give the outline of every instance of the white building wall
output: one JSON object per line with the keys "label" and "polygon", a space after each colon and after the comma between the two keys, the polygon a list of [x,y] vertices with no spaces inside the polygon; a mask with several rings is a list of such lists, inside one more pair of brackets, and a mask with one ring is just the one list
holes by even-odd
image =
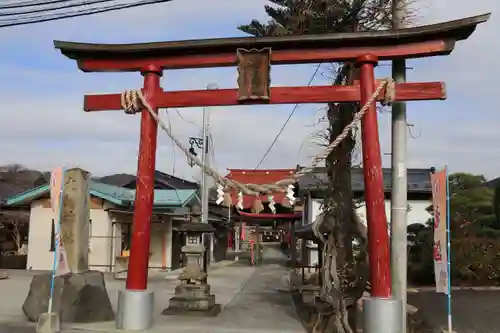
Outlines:
{"label": "white building wall", "polygon": [[[407,215],[407,225],[417,223],[421,223],[423,224],[431,217],[429,213],[426,209],[431,204],[431,200],[408,200],[408,202],[410,209]],[[308,222],[312,223],[315,219],[321,212],[322,199],[311,199],[308,203],[308,209],[309,213]],[[390,200],[385,200],[385,210],[388,222],[390,226],[391,204]],[[310,255],[310,265],[315,265],[318,261],[318,254],[316,250],[311,250]],[[367,207],[363,206],[357,209],[357,214],[361,217],[363,221],[366,221],[366,208]],[[315,246],[310,248],[317,248]]]}
{"label": "white building wall", "polygon": [[108,213],[102,209],[90,209],[90,216],[91,222],[89,228],[90,233],[89,242],[90,251],[89,254],[89,269],[98,271],[109,272],[111,271],[111,267],[114,263],[113,246],[113,240],[111,231],[112,225]]}
{"label": "white building wall", "polygon": [[170,219],[163,222],[165,223],[156,223],[152,224],[151,229],[150,255],[149,266],[152,268],[163,268],[171,269],[171,249],[172,225]]}
{"label": "white building wall", "polygon": [[168,224],[167,225],[166,235],[165,235],[167,243],[166,252],[166,257],[167,269],[171,270],[172,266],[172,233],[173,229],[172,220],[170,219],[164,223]]}
{"label": "white building wall", "polygon": [[[428,211],[426,210],[432,202],[429,200],[408,200],[409,208],[407,215],[407,225],[418,223],[424,224],[431,217]],[[387,219],[390,226],[391,208],[391,204],[390,200],[385,200],[385,210]],[[358,214],[365,222],[366,218],[366,208],[367,207],[363,206],[357,209]]]}
{"label": "white building wall", "polygon": [[[90,216],[91,222],[89,228],[90,235],[89,240],[89,269],[107,272],[116,272],[127,268],[127,262],[118,264],[126,266],[115,269],[116,262],[121,253],[122,234],[121,223],[116,220],[112,221],[108,212],[104,209],[90,209]],[[27,269],[34,270],[52,270],[54,252],[50,252],[53,213],[51,208],[44,207],[43,203],[35,201],[31,204],[27,264]],[[151,229],[150,261],[149,266],[153,268],[163,268],[170,269],[172,264],[172,221],[168,218],[163,224],[153,223]],[[109,208],[107,204],[103,208]]]}
{"label": "white building wall", "polygon": [[38,202],[33,202],[31,205],[30,216],[30,220],[28,242],[27,269],[32,270],[51,270],[52,266],[54,253],[50,251],[53,214],[51,208],[44,208],[42,204]]}
{"label": "white building wall", "polygon": [[[54,252],[50,251],[53,213],[51,208],[43,207],[42,203],[36,201],[31,204],[28,248],[27,265],[27,269],[34,270],[52,270]],[[90,218],[92,221],[90,228],[90,242],[89,264],[91,269],[105,271],[109,271],[109,267],[111,256],[110,222],[107,212],[101,209],[90,209]]]}
{"label": "white building wall", "polygon": [[[149,265],[150,271],[156,271],[165,269],[168,270],[172,268],[172,223],[170,219],[166,218],[162,224],[155,220],[151,225],[150,250]],[[114,263],[113,272],[120,278],[126,278],[128,268],[129,258],[121,256],[122,234],[123,229],[132,222],[132,215],[124,215],[119,218],[115,217],[111,222],[114,227],[114,235],[115,243],[113,253],[114,251]]]}

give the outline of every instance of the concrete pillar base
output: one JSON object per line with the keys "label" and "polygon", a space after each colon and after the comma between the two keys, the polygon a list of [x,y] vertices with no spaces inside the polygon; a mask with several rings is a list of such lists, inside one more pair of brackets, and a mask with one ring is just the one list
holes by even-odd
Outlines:
{"label": "concrete pillar base", "polygon": [[150,329],[153,325],[154,297],[154,292],[133,290],[119,290],[118,299],[116,321],[116,328],[119,329],[131,331],[141,331]]}
{"label": "concrete pillar base", "polygon": [[363,308],[364,320],[364,333],[401,333],[402,305],[401,301],[391,299],[375,298],[368,298],[364,300]]}

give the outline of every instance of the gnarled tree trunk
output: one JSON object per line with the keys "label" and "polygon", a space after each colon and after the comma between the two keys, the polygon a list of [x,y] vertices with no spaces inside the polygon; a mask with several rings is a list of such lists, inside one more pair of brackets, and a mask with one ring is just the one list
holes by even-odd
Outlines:
{"label": "gnarled tree trunk", "polygon": [[[352,152],[355,146],[354,133],[350,133],[328,157],[326,163],[331,190],[326,197],[323,207],[323,220],[319,222],[321,231],[328,235],[324,241],[323,261],[324,265],[321,270],[323,284],[321,293],[321,297],[324,302],[321,307],[313,330],[315,332],[324,332],[345,333],[356,332],[356,302],[361,297],[365,287],[366,276],[365,257],[363,249],[360,259],[353,256],[353,239],[364,242],[364,233],[359,227],[359,220],[356,216],[351,187]],[[328,109],[327,116],[329,124],[329,143],[332,143],[351,122],[359,106],[354,103],[330,103]],[[334,84],[351,84],[357,72],[351,64],[344,64],[337,73]]]}

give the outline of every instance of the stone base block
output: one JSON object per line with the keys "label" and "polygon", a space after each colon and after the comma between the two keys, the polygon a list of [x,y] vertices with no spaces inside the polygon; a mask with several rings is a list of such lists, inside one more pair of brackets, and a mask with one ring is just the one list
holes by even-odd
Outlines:
{"label": "stone base block", "polygon": [[211,309],[215,304],[215,295],[211,295],[204,297],[194,297],[176,296],[172,297],[169,301],[169,308],[183,309],[189,311],[207,311]]}
{"label": "stone base block", "polygon": [[189,316],[210,317],[214,317],[221,313],[221,308],[220,304],[215,304],[213,307],[207,310],[188,310],[180,308],[170,308],[170,307],[164,310],[163,310],[162,314],[165,315],[170,315]]}
{"label": "stone base block", "polygon": [[[53,312],[58,314],[61,323],[88,323],[114,320],[114,313],[106,289],[103,272],[89,271],[88,272],[76,274],[68,274],[56,277],[54,285]],[[24,313],[30,321],[37,322],[41,314],[47,312],[50,292],[51,280],[51,273],[45,273],[33,277],[28,295],[22,307]]]}
{"label": "stone base block", "polygon": [[210,285],[208,284],[195,285],[193,284],[181,284],[175,287],[175,295],[177,296],[181,296],[187,298],[202,298],[210,296]]}
{"label": "stone base block", "polygon": [[215,303],[215,295],[210,295],[210,285],[206,284],[197,285],[191,284],[179,284],[175,290],[175,296],[169,300],[169,307],[162,312],[166,315],[173,314],[180,315],[184,314],[189,315],[216,316],[220,313],[220,305]]}

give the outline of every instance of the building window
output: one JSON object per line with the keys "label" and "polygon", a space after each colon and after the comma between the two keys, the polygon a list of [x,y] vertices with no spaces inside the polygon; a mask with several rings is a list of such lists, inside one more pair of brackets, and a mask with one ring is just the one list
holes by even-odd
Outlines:
{"label": "building window", "polygon": [[55,224],[54,219],[52,219],[51,224],[51,231],[50,242],[50,246],[49,250],[50,252],[54,252],[55,250]]}
{"label": "building window", "polygon": [[132,223],[125,223],[121,225],[122,231],[122,241],[121,250],[123,256],[125,252],[127,254],[129,250],[130,251],[131,244],[132,230]]}
{"label": "building window", "polygon": [[91,251],[92,247],[92,219],[89,219],[89,227],[88,244],[88,250]]}

